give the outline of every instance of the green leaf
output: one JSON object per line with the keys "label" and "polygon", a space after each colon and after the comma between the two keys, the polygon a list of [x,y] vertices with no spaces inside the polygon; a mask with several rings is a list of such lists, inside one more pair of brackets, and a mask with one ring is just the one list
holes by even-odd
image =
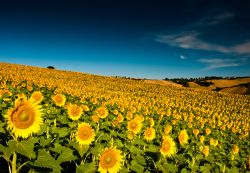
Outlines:
{"label": "green leaf", "polygon": [[57,160],[59,163],[60,164],[63,162],[74,160],[77,158],[73,155],[73,150],[69,148],[65,147],[64,147],[62,152],[57,159]]}
{"label": "green leaf", "polygon": [[124,145],[121,140],[117,139],[115,140],[115,144],[118,148],[122,148]]}
{"label": "green leaf", "polygon": [[13,153],[13,151],[8,147],[6,147],[0,144],[0,153],[4,153],[2,154],[5,155],[9,160],[10,158],[10,157]]}
{"label": "green leaf", "polygon": [[48,168],[59,171],[60,173],[61,168],[59,163],[48,153],[44,150],[43,149],[39,149],[38,152],[37,160],[35,160],[34,165],[35,166],[44,168]]}
{"label": "green leaf", "polygon": [[139,164],[134,160],[130,163],[132,164],[129,166],[130,169],[138,173],[143,173],[144,169],[144,166],[143,166]]}
{"label": "green leaf", "polygon": [[64,147],[60,144],[56,142],[56,144],[55,142],[53,149],[51,146],[50,150],[52,151],[60,154],[62,152],[63,148]]}
{"label": "green leaf", "polygon": [[188,173],[188,172],[186,168],[183,168],[181,171],[181,173]]}
{"label": "green leaf", "polygon": [[59,135],[59,138],[63,138],[67,136],[68,134],[69,136],[70,130],[68,128],[64,127],[60,128],[52,128],[52,133],[55,134],[55,133]]}
{"label": "green leaf", "polygon": [[91,148],[90,152],[95,155],[98,156],[102,151],[102,145],[101,144],[97,144],[93,147],[95,148]]}
{"label": "green leaf", "polygon": [[155,163],[157,164],[156,165],[158,169],[158,170],[162,171],[164,173],[169,173],[169,169],[166,163],[167,162],[163,163],[159,161]]}
{"label": "green leaf", "polygon": [[151,144],[149,145],[145,148],[146,153],[147,152],[149,152],[158,153],[159,151],[159,150],[158,146]]}
{"label": "green leaf", "polygon": [[145,153],[139,148],[132,145],[132,146],[129,147],[130,152],[134,154],[139,154],[137,153],[142,154]]}
{"label": "green leaf", "polygon": [[3,128],[5,124],[6,123],[0,123],[0,133],[5,133],[5,129]]}
{"label": "green leaf", "polygon": [[108,134],[102,133],[101,134],[98,140],[100,141],[105,140],[106,141],[110,141],[111,139],[111,138]]}
{"label": "green leaf", "polygon": [[32,142],[31,140],[18,142],[14,140],[10,140],[8,143],[8,145],[12,151],[16,151],[18,153],[27,157],[31,159],[31,158],[35,158],[36,154],[35,156],[34,149],[34,143],[35,141]]}
{"label": "green leaf", "polygon": [[83,156],[89,149],[89,145],[79,145],[79,144],[74,142],[70,142],[70,144],[73,148],[77,150],[80,156],[83,157]]}
{"label": "green leaf", "polygon": [[144,157],[142,155],[138,155],[134,157],[134,160],[138,163],[145,166],[146,165],[146,161]]}
{"label": "green leaf", "polygon": [[130,172],[128,168],[126,168],[123,166],[119,172],[122,173],[129,173]]}
{"label": "green leaf", "polygon": [[167,165],[169,170],[174,173],[177,172],[178,172],[178,170],[177,166],[169,163]]}
{"label": "green leaf", "polygon": [[49,145],[52,141],[52,138],[48,138],[42,137],[41,136],[39,144],[43,147],[45,147]]}
{"label": "green leaf", "polygon": [[93,173],[97,172],[97,170],[95,162],[91,162],[93,163],[86,163],[82,165],[77,166],[76,171],[76,173],[84,173],[82,172],[87,173]]}
{"label": "green leaf", "polygon": [[[62,115],[58,115],[60,116],[57,116],[57,121],[58,121],[62,124],[68,124],[69,122],[67,116]],[[53,113],[57,114],[59,113],[55,112]]]}

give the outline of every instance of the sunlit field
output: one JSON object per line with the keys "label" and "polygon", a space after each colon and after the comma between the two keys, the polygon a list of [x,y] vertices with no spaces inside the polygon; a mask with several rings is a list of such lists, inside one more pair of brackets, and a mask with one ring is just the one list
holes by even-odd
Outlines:
{"label": "sunlit field", "polygon": [[211,91],[146,83],[142,80],[125,79],[92,75],[83,73],[62,71],[50,69],[0,63],[0,158],[0,172],[10,172],[14,173],[21,172],[95,172],[108,173],[125,172],[205,172],[250,172],[250,140],[249,136],[250,112],[250,96],[215,92]]}

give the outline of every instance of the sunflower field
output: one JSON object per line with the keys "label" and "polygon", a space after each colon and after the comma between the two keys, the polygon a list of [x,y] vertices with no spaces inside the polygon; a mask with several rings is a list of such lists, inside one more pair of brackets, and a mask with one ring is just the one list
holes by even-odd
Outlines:
{"label": "sunflower field", "polygon": [[250,113],[250,96],[224,93],[145,83],[143,80],[137,80],[106,77],[81,73],[56,70],[3,63],[0,64],[0,172],[18,173],[51,172],[85,172],[89,173],[94,172],[109,173],[124,172],[179,172],[183,173],[192,172],[250,172],[250,139],[249,135]]}

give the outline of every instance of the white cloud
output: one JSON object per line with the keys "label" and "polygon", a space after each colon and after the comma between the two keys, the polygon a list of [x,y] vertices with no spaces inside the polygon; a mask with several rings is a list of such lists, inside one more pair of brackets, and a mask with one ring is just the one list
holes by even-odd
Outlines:
{"label": "white cloud", "polygon": [[236,45],[232,48],[234,52],[236,52],[242,54],[249,54],[250,52],[250,41],[249,41]]}
{"label": "white cloud", "polygon": [[192,49],[210,51],[216,51],[222,53],[229,53],[246,54],[250,54],[250,41],[243,42],[232,46],[225,46],[208,42],[201,39],[198,37],[202,34],[196,31],[185,31],[187,32],[176,33],[178,34],[160,35],[154,39],[156,40],[154,41],[166,44],[171,46],[178,47],[186,49]]}
{"label": "white cloud", "polygon": [[243,60],[241,59],[225,59],[219,58],[209,59],[205,58],[203,59],[199,59],[198,62],[205,64],[206,64],[206,68],[203,70],[208,70],[220,68],[227,67],[233,67],[240,66],[243,62]]}
{"label": "white cloud", "polygon": [[180,59],[184,60],[185,58],[186,60],[186,56],[182,55],[180,55]]}

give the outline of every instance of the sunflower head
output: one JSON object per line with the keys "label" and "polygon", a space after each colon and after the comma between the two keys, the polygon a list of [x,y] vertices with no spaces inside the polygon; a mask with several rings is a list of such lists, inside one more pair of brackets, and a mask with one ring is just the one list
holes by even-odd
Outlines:
{"label": "sunflower head", "polygon": [[199,136],[201,137],[199,138],[201,143],[203,144],[203,143],[205,139],[206,138],[202,135],[203,136]]}
{"label": "sunflower head", "polygon": [[206,158],[209,154],[209,146],[204,146],[202,152]]}
{"label": "sunflower head", "polygon": [[52,99],[56,105],[61,107],[65,105],[66,100],[66,96],[61,94],[56,94],[56,95],[52,97]]}
{"label": "sunflower head", "polygon": [[10,108],[5,116],[5,117],[7,121],[7,128],[9,128],[16,137],[28,138],[30,136],[34,133],[36,133],[40,130],[40,126],[43,122],[42,117],[42,113],[41,106],[32,99],[27,100],[27,98],[25,97],[18,97],[15,102],[14,107]]}
{"label": "sunflower head", "polygon": [[232,150],[233,154],[238,154],[239,153],[239,149],[238,145],[234,144]]}
{"label": "sunflower head", "polygon": [[165,157],[170,157],[175,154],[177,150],[176,147],[174,140],[169,136],[165,136],[163,139],[162,144],[160,150],[161,154]]}
{"label": "sunflower head", "polygon": [[91,126],[87,123],[84,122],[78,125],[78,129],[76,133],[76,138],[77,142],[81,145],[87,145],[91,144],[94,140],[95,136],[95,133]]}
{"label": "sunflower head", "polygon": [[120,123],[123,122],[124,118],[122,115],[122,114],[119,113],[117,117],[117,121]]}
{"label": "sunflower head", "polygon": [[164,131],[166,135],[170,133],[172,129],[172,126],[168,125],[167,125],[164,130]]}
{"label": "sunflower head", "polygon": [[135,119],[138,121],[142,123],[144,120],[144,116],[143,115],[139,115],[134,118]]}
{"label": "sunflower head", "polygon": [[82,108],[81,107],[76,105],[77,104],[69,104],[69,106],[67,108],[68,114],[70,119],[74,120],[78,120],[81,116],[83,112]]}
{"label": "sunflower head", "polygon": [[179,134],[178,139],[180,144],[183,145],[187,143],[188,143],[189,136],[188,135],[186,131],[187,130],[181,130],[181,132]]}
{"label": "sunflower head", "polygon": [[129,140],[133,140],[134,138],[134,134],[133,133],[129,131],[127,135],[127,137]]}
{"label": "sunflower head", "polygon": [[151,127],[149,128],[147,128],[144,133],[144,138],[148,141],[150,141],[154,139],[155,137],[155,129]]}
{"label": "sunflower head", "polygon": [[100,122],[99,121],[99,116],[95,114],[91,116],[92,120],[96,123]]}
{"label": "sunflower head", "polygon": [[142,127],[142,123],[135,119],[134,119],[130,121],[129,120],[127,128],[129,132],[130,131],[133,132],[135,134],[139,133],[140,132]]}
{"label": "sunflower head", "polygon": [[206,128],[205,131],[205,132],[208,136],[211,132],[211,129],[210,128]]}
{"label": "sunflower head", "polygon": [[196,137],[199,133],[199,130],[197,129],[193,129],[193,133]]}
{"label": "sunflower head", "polygon": [[106,107],[104,106],[97,108],[96,112],[99,118],[103,118],[102,119],[107,117],[109,113]]}
{"label": "sunflower head", "polygon": [[101,154],[99,160],[99,166],[98,171],[100,171],[102,173],[108,173],[106,172],[113,173],[117,173],[121,169],[123,160],[122,152],[114,147],[115,148],[106,148]]}
{"label": "sunflower head", "polygon": [[149,118],[149,121],[150,127],[153,127],[155,123],[154,124],[154,119],[153,118]]}
{"label": "sunflower head", "polygon": [[41,103],[43,99],[44,98],[42,93],[40,91],[36,91],[34,92],[33,92],[30,99],[33,99],[35,101],[33,102]]}
{"label": "sunflower head", "polygon": [[126,120],[131,120],[133,117],[133,113],[129,111],[130,112],[127,112],[126,118],[128,119]]}

